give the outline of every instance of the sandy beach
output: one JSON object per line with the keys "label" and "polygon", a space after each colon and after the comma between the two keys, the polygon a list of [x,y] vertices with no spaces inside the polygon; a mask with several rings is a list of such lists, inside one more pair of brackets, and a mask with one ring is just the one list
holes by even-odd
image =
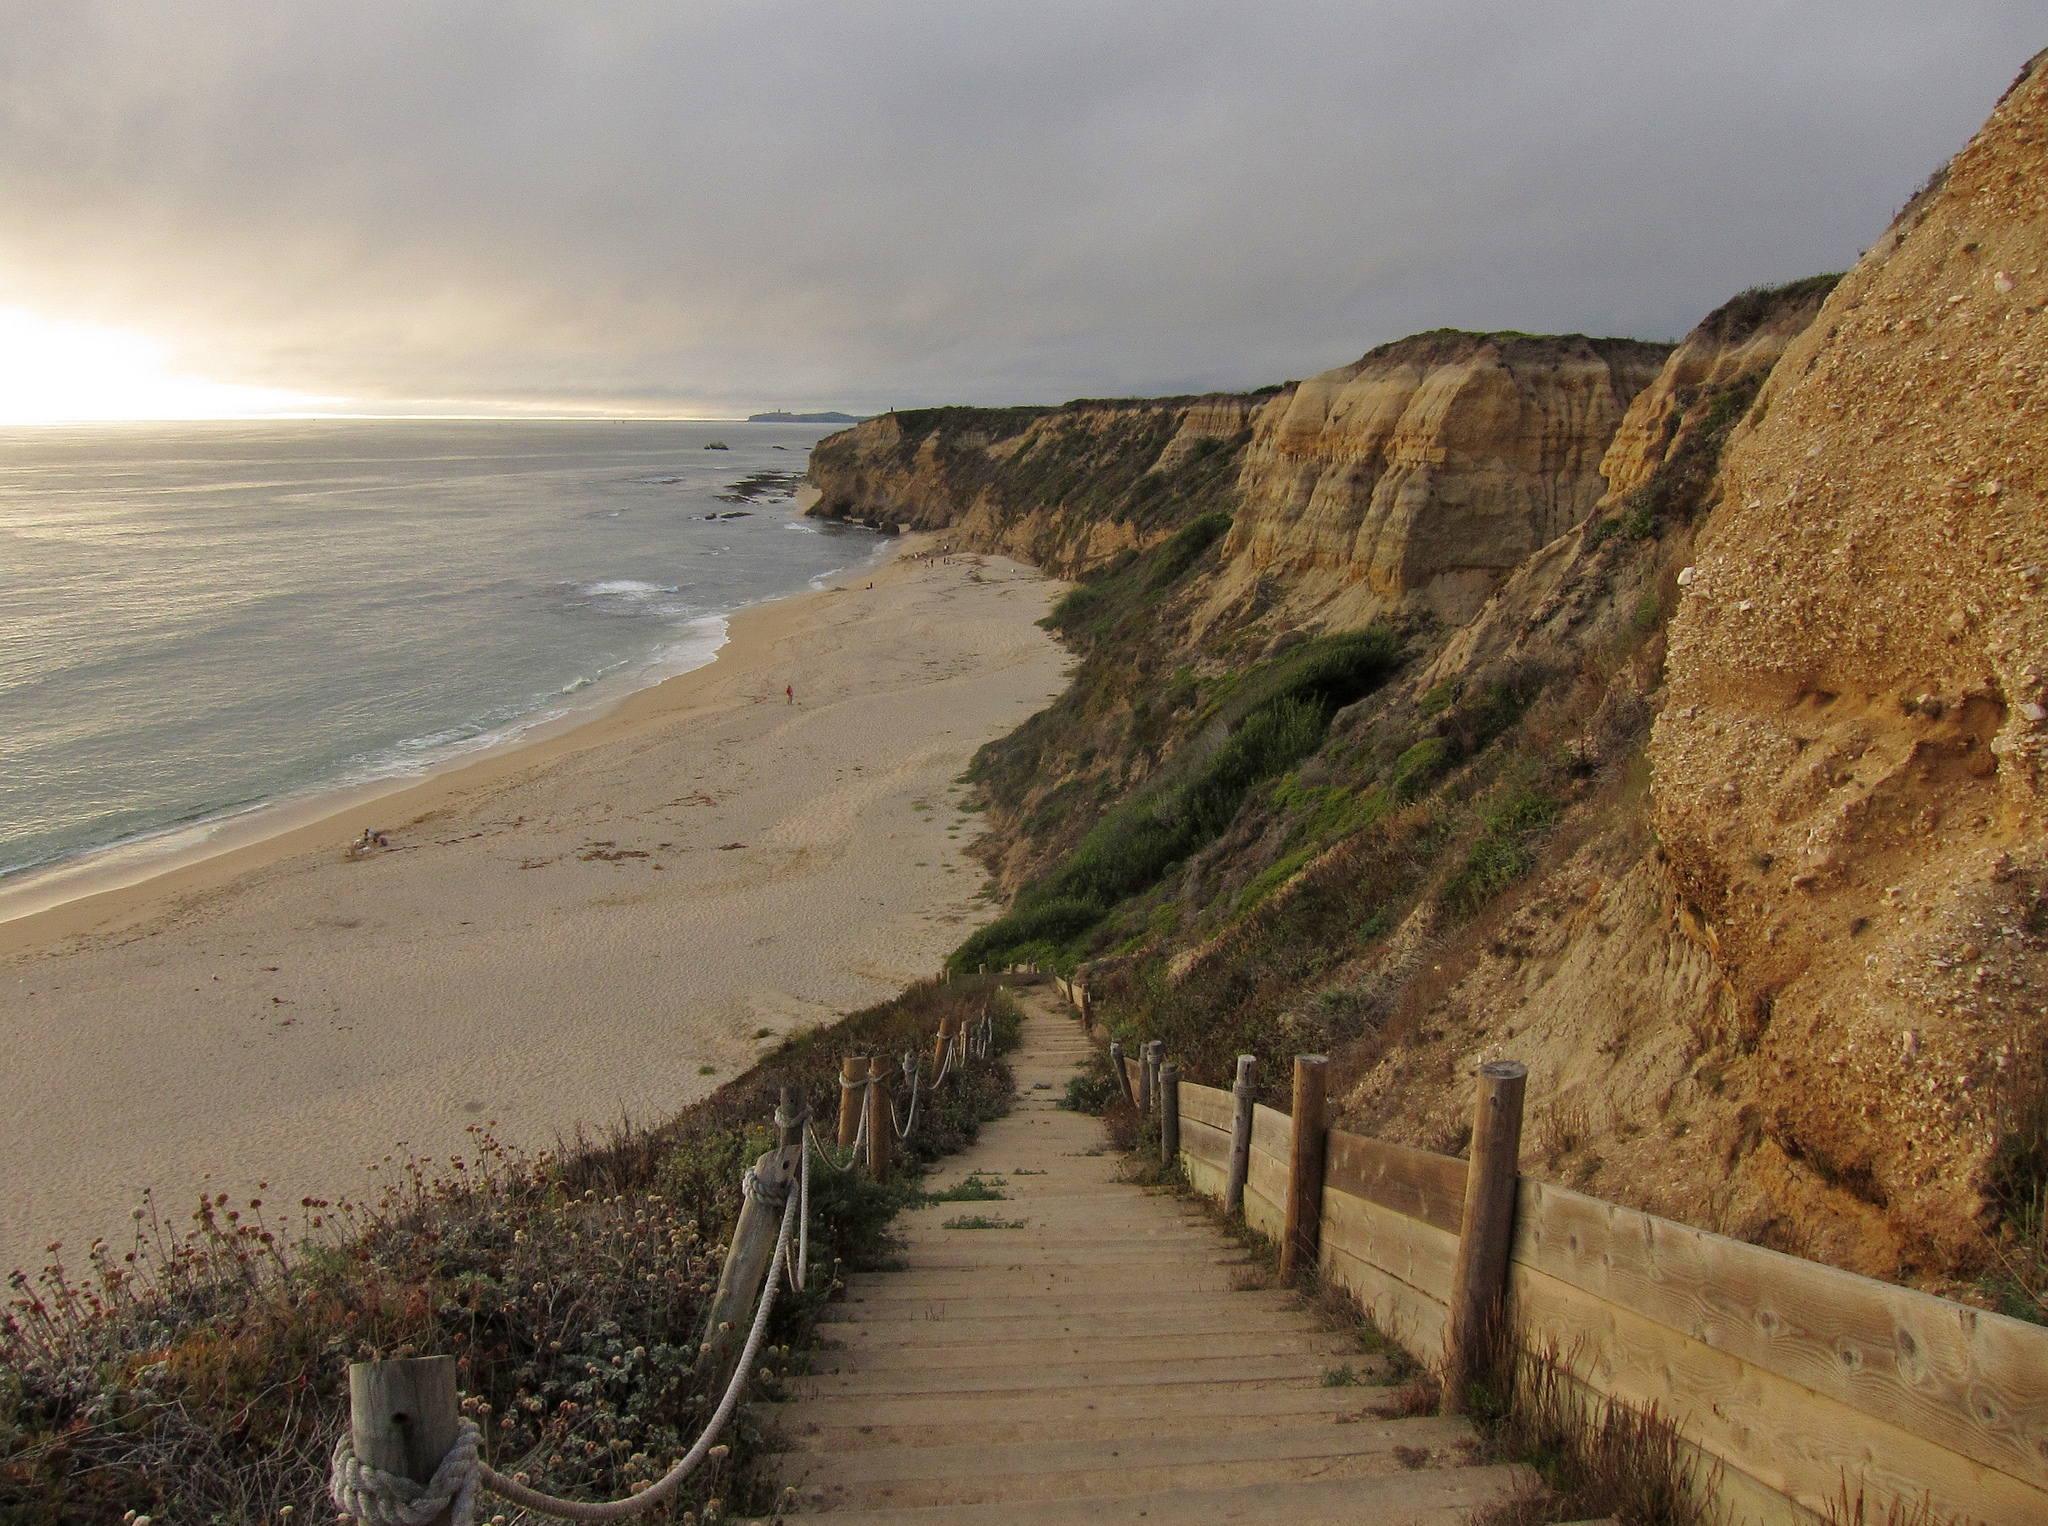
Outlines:
{"label": "sandy beach", "polygon": [[[149,1187],[169,1218],[181,1221],[203,1190],[262,1194],[273,1205],[362,1192],[366,1166],[388,1154],[451,1155],[483,1121],[514,1144],[538,1148],[579,1127],[665,1116],[733,1075],[781,1035],[877,1000],[928,973],[992,908],[978,898],[984,874],[962,851],[978,830],[955,782],[980,744],[1017,726],[1061,687],[1065,655],[1035,623],[1062,586],[1006,560],[963,556],[916,559],[930,544],[906,538],[894,559],[821,591],[740,612],[717,662],[635,695],[593,722],[132,886],[0,923],[0,1025],[9,1059],[0,1114],[0,1268],[41,1266],[52,1240],[77,1267],[93,1234],[125,1250],[131,1210]],[[351,859],[345,847],[366,827],[383,828],[391,845]]]}

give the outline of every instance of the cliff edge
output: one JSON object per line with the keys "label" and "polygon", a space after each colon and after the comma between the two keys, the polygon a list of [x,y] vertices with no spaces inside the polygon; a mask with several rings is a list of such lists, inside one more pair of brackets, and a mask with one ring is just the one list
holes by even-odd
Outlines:
{"label": "cliff edge", "polygon": [[1758,1104],[1772,1137],[1798,1162],[1871,1205],[1908,1258],[1923,1247],[1966,1247],[1976,1239],[2001,1148],[2039,1060],[2038,994],[2048,973],[2048,854],[2041,823],[2048,667],[2048,526],[2042,496],[2048,413],[2041,388],[2048,363],[2048,76],[2035,61],[1933,191],[1910,208],[1834,291],[1811,328],[1791,344],[1731,445],[1720,506],[1705,526],[1670,633],[1669,694],[1653,736],[1654,822],[1702,937],[1740,1002]]}
{"label": "cliff edge", "polygon": [[1393,610],[1426,609],[1451,625],[1471,619],[1505,575],[1541,546],[1585,521],[1607,489],[1601,464],[1631,402],[1656,377],[1673,347],[1636,340],[1435,331],[1381,346],[1350,365],[1313,377],[1260,412],[1239,485],[1242,510],[1225,554],[1230,565],[1212,597],[1221,606],[1239,601],[1260,577],[1285,580],[1285,608],[1343,628]]}

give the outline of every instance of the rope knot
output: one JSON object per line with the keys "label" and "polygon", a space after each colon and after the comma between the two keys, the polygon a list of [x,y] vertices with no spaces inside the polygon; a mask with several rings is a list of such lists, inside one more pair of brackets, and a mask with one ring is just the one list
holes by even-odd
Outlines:
{"label": "rope knot", "polygon": [[748,1199],[759,1197],[771,1208],[782,1208],[789,1199],[792,1182],[786,1179],[762,1175],[759,1169],[746,1171],[742,1178],[743,1198]]}
{"label": "rope knot", "polygon": [[460,1421],[457,1439],[437,1467],[431,1481],[423,1486],[408,1478],[381,1470],[360,1461],[354,1453],[351,1435],[346,1432],[338,1439],[331,1458],[330,1495],[343,1516],[381,1526],[423,1526],[451,1505],[453,1526],[471,1526],[479,1481],[478,1449],[480,1434],[476,1423],[466,1418]]}

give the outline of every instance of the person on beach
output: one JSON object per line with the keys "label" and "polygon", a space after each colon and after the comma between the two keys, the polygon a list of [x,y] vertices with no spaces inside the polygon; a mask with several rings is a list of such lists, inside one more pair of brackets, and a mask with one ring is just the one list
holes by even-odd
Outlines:
{"label": "person on beach", "polygon": [[794,702],[793,693],[793,685],[788,685],[785,690],[786,698],[786,702],[792,706]]}

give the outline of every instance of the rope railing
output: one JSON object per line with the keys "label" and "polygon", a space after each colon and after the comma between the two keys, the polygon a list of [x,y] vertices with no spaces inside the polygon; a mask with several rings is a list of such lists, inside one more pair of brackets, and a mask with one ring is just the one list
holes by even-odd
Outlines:
{"label": "rope railing", "polygon": [[[785,1143],[763,1156],[742,1179],[744,1207],[724,1266],[728,1277],[742,1260],[741,1244],[757,1202],[781,1212],[765,1267],[754,1263],[762,1279],[746,1340],[717,1406],[688,1451],[658,1480],[622,1499],[593,1503],[550,1496],[491,1468],[481,1457],[482,1434],[476,1422],[463,1416],[453,1421],[453,1439],[427,1482],[366,1462],[357,1452],[365,1443],[353,1424],[337,1440],[331,1456],[329,1494],[344,1519],[384,1526],[426,1526],[446,1512],[452,1526],[474,1526],[478,1495],[486,1491],[520,1508],[561,1520],[596,1523],[630,1519],[668,1500],[706,1458],[728,1455],[718,1439],[742,1399],[782,1286],[804,1293],[809,1269],[810,1165],[814,1155],[838,1172],[852,1171],[868,1147],[878,1079],[873,1073],[860,1080],[841,1080],[842,1090],[864,1088],[859,1125],[843,1165],[819,1138],[807,1112],[790,1113],[788,1092],[774,1117]],[[890,1101],[890,1133],[906,1141],[915,1127],[921,1099],[973,1059],[985,1059],[993,1052],[994,1022],[985,1010],[970,1036],[967,1024],[939,1038],[939,1071],[929,1088],[923,1087],[916,1051],[903,1054],[902,1067],[911,1087],[908,1112],[900,1116]],[[445,1365],[449,1401],[453,1405],[452,1357],[354,1364],[349,1372],[356,1423],[374,1404],[357,1402],[391,1371]],[[732,1328],[717,1317],[727,1291],[723,1277],[707,1337]],[[393,1415],[400,1426],[420,1423],[421,1416]],[[716,1346],[709,1337],[701,1349],[708,1356]]]}
{"label": "rope railing", "polygon": [[629,1497],[607,1502],[574,1501],[544,1494],[487,1466],[479,1457],[480,1431],[475,1421],[463,1417],[456,1446],[445,1455],[428,1485],[366,1465],[356,1458],[352,1433],[344,1433],[333,1451],[330,1494],[344,1517],[383,1526],[423,1526],[448,1509],[452,1526],[473,1526],[477,1493],[483,1488],[513,1504],[558,1519],[583,1522],[627,1520],[669,1499],[692,1472],[716,1450],[715,1443],[736,1408],[764,1338],[792,1228],[799,1211],[799,1195],[790,1193],[783,1211],[774,1255],[742,1354],[718,1406],[691,1448],[660,1479]]}

